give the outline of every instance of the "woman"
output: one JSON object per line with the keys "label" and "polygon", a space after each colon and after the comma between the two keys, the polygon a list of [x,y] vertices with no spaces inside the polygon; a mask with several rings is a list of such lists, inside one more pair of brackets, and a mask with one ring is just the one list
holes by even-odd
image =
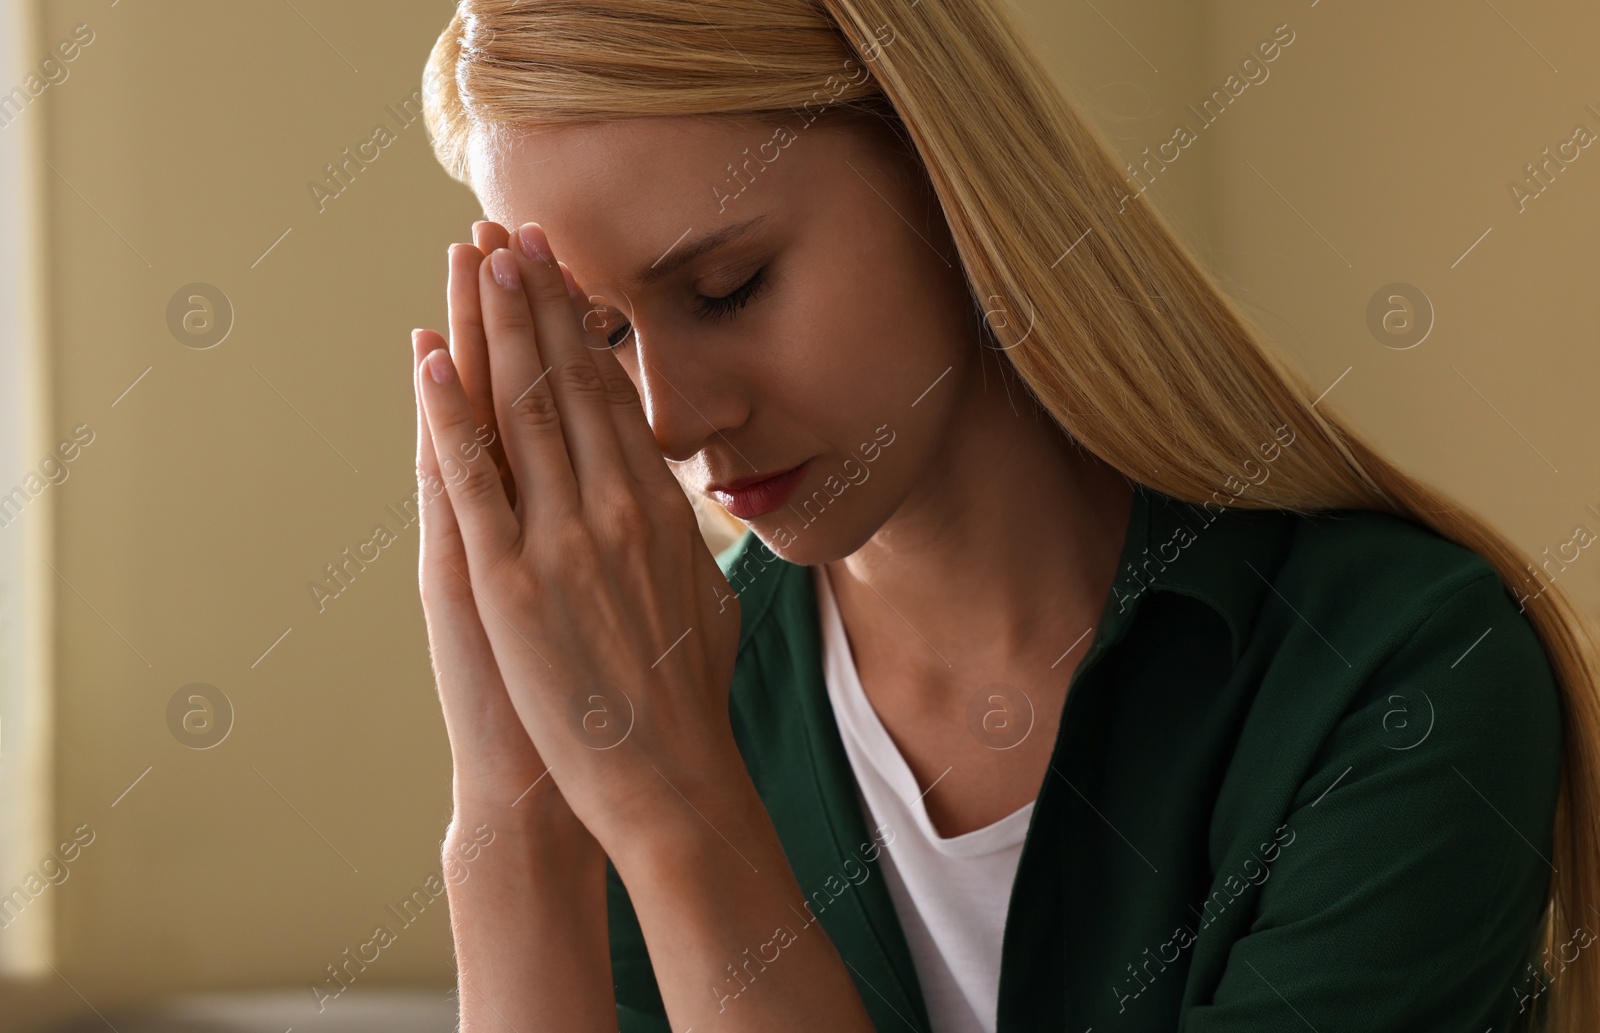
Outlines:
{"label": "woman", "polygon": [[[450,894],[464,1030],[1104,1030],[1415,1029],[1594,1028],[1600,991],[1591,931],[1598,922],[1596,648],[1576,608],[1504,537],[1376,452],[1268,349],[1147,204],[1130,197],[1107,147],[1057,90],[993,0],[727,0],[723,2],[464,0],[428,59],[424,110],[436,156],[491,217],[450,250],[450,337],[414,332],[425,525],[420,583],[455,769]],[[686,492],[738,517],[737,537],[714,557]]]}

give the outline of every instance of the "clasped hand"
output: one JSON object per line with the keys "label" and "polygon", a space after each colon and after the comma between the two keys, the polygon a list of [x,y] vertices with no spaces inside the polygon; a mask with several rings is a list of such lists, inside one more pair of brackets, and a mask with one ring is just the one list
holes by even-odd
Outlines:
{"label": "clasped hand", "polygon": [[739,631],[739,608],[722,606],[733,593],[699,531],[692,507],[663,459],[635,387],[601,333],[584,326],[590,303],[535,224],[513,234],[491,221],[475,224],[476,244],[452,246],[449,284],[451,343],[428,329],[413,332],[422,530],[419,581],[454,764],[456,807],[510,814],[563,803],[603,846],[622,835],[637,836],[704,795],[743,791],[750,784],[732,736],[727,706]]}

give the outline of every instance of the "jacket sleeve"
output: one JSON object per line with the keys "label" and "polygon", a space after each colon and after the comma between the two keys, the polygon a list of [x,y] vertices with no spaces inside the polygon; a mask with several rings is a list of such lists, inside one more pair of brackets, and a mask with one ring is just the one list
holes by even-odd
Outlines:
{"label": "jacket sleeve", "polygon": [[[1560,776],[1562,716],[1554,675],[1533,628],[1492,572],[1464,582],[1383,662],[1334,725],[1293,798],[1272,863],[1264,868],[1254,920],[1231,947],[1212,1000],[1185,1009],[1180,1033],[1244,1033],[1268,1029],[1309,1029],[1396,1033],[1417,1030],[1519,1029],[1541,987],[1528,963],[1539,961],[1534,942],[1554,865],[1551,837]],[[1595,935],[1590,930],[1557,929],[1569,962]],[[1547,957],[1546,981],[1559,978],[1560,960]]]}
{"label": "jacket sleeve", "polygon": [[619,1033],[672,1033],[639,923],[625,888],[612,864],[607,860],[607,912],[611,963],[617,1002]]}

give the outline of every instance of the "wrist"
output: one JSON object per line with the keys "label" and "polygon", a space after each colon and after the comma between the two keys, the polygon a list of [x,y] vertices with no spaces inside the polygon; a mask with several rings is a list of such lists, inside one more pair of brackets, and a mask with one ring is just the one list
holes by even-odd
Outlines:
{"label": "wrist", "polygon": [[734,773],[693,783],[688,778],[660,779],[662,792],[653,806],[639,813],[616,813],[594,830],[595,838],[618,871],[660,872],[671,866],[697,867],[699,857],[726,855],[742,865],[764,851],[777,834],[768,813],[743,764]]}
{"label": "wrist", "polygon": [[536,863],[567,867],[593,862],[603,856],[596,840],[557,796],[554,801],[529,795],[516,805],[485,805],[459,799],[441,845],[448,866],[452,857],[476,867],[478,854],[486,852],[521,863]]}
{"label": "wrist", "polygon": [[453,825],[486,822],[499,826],[515,826],[537,831],[575,822],[571,809],[548,772],[519,793],[486,790],[456,778],[452,784]]}

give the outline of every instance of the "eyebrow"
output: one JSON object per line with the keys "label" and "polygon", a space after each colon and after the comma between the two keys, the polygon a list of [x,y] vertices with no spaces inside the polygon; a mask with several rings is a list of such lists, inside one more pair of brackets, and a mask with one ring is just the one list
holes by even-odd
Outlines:
{"label": "eyebrow", "polygon": [[748,235],[765,222],[768,216],[764,213],[748,220],[707,233],[680,247],[677,242],[650,266],[639,271],[628,284],[631,289],[640,290],[658,282],[692,261]]}

